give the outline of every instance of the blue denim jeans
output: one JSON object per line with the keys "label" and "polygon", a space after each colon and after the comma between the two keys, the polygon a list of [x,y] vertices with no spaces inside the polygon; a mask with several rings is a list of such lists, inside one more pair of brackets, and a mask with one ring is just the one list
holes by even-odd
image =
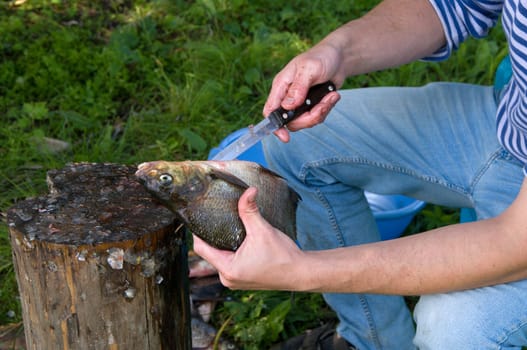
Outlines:
{"label": "blue denim jeans", "polygon": [[[377,241],[379,234],[363,191],[385,194],[401,194],[444,206],[474,208],[479,219],[495,216],[505,209],[514,199],[523,180],[522,165],[499,145],[495,133],[495,116],[497,101],[492,87],[450,83],[435,83],[420,87],[395,87],[340,90],[342,98],[323,124],[293,134],[290,143],[284,144],[272,136],[264,141],[264,150],[269,167],[283,176],[302,198],[298,210],[298,238],[300,246],[306,250],[328,249]],[[459,292],[422,296],[414,312],[416,328],[402,296],[328,293],[324,295],[326,302],[336,311],[340,321],[338,332],[359,349],[505,349],[519,349],[522,344],[527,346],[527,280],[514,283]]]}

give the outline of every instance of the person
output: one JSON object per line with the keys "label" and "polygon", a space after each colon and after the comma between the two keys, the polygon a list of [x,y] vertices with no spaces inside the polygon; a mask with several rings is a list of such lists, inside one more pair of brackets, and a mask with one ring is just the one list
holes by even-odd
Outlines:
{"label": "person", "polygon": [[[259,213],[255,203],[256,189],[248,189],[240,199],[239,213],[247,232],[246,240],[236,252],[215,250],[196,237],[193,249],[218,269],[223,284],[232,289],[262,289],[321,292],[339,317],[338,334],[357,349],[518,349],[527,344],[527,248],[527,184],[524,179],[527,160],[527,4],[520,0],[428,0],[385,0],[365,15],[339,27],[310,49],[294,58],[275,76],[263,115],[280,106],[290,110],[299,105],[312,85],[332,79],[339,88],[348,77],[404,64],[419,59],[444,60],[468,37],[483,37],[501,16],[509,48],[512,76],[503,89],[469,84],[438,82],[419,87],[383,87],[343,90],[329,94],[314,108],[265,140],[264,149],[269,167],[282,175],[301,196],[297,214],[298,245],[265,221]],[[440,205],[474,208],[479,220],[445,227],[388,241],[379,241],[379,235],[363,190],[383,194],[402,194]],[[401,295],[419,295],[420,299],[413,311],[415,325]]]}

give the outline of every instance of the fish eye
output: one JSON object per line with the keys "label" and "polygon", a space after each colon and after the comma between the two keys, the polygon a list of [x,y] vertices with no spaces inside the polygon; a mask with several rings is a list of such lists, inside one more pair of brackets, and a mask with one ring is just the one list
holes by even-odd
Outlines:
{"label": "fish eye", "polygon": [[170,174],[162,174],[159,176],[159,180],[161,184],[161,185],[166,186],[172,184],[173,178]]}

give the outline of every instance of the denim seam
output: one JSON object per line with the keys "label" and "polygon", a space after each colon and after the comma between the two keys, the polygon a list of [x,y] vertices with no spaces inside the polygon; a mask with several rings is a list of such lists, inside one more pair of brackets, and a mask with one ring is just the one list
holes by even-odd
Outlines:
{"label": "denim seam", "polygon": [[472,198],[473,192],[473,190],[479,182],[485,173],[490,167],[497,159],[501,158],[505,159],[508,155],[503,152],[505,152],[501,147],[496,150],[495,150],[484,164],[476,174],[470,184],[471,191],[469,193]]}
{"label": "denim seam", "polygon": [[361,304],[366,319],[369,327],[372,340],[375,345],[378,349],[381,349],[382,347],[379,340],[378,334],[376,328],[370,309],[368,302],[365,296],[363,295],[359,295],[360,304]]}
{"label": "denim seam", "polygon": [[503,340],[498,342],[499,349],[504,349],[504,345],[508,340],[512,334],[516,332],[520,329],[527,325],[527,320],[524,320],[520,322],[514,327],[512,327],[508,332],[507,331],[503,337]]}
{"label": "denim seam", "polygon": [[390,164],[375,162],[360,158],[346,158],[348,157],[341,158],[334,157],[305,163],[300,169],[298,178],[304,183],[306,183],[306,178],[309,170],[337,163],[351,163],[376,167],[409,176],[413,177],[419,180],[442,186],[449,190],[466,195],[471,195],[471,192],[467,191],[463,188],[441,180],[433,176],[421,175],[404,167],[394,166]]}
{"label": "denim seam", "polygon": [[[327,214],[332,226],[332,231],[335,232],[336,239],[341,247],[344,246],[344,240],[340,228],[338,224],[332,208],[323,193],[318,188],[315,192],[316,196],[326,210]],[[373,342],[379,350],[382,348],[380,343],[378,334],[371,312],[367,299],[364,295],[358,295],[359,300],[366,320],[368,325],[370,335]]]}
{"label": "denim seam", "polygon": [[333,232],[335,232],[335,235],[339,243],[339,247],[343,247],[345,243],[343,237],[342,233],[338,224],[332,208],[326,198],[323,194],[318,188],[315,192],[317,197],[322,204],[326,210],[329,219],[331,223]]}

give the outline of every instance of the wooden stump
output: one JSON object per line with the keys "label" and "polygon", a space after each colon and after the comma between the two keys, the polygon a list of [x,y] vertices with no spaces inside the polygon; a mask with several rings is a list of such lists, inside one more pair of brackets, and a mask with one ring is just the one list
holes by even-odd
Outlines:
{"label": "wooden stump", "polygon": [[49,195],[21,201],[7,212],[14,262],[22,307],[27,349],[191,349],[187,254],[184,231],[170,212],[153,201],[151,197],[135,179],[135,167],[112,164],[71,164],[60,170],[48,172]]}

